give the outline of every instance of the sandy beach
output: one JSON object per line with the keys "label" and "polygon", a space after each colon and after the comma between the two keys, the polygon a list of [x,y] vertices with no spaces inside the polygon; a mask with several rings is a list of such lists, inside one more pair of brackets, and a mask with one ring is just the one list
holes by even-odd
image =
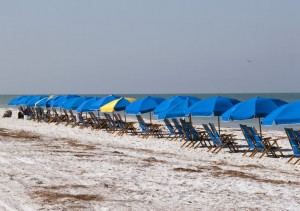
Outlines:
{"label": "sandy beach", "polygon": [[[121,137],[102,131],[93,131],[88,128],[83,129],[67,127],[62,124],[58,125],[17,119],[15,109],[12,118],[2,118],[5,109],[0,109],[0,166],[1,170],[0,183],[0,210],[151,210],[296,210],[300,210],[300,165],[296,166],[286,163],[289,157],[277,158],[268,157],[258,158],[243,157],[241,152],[232,154],[226,147],[217,155],[207,152],[207,148],[180,148],[182,142],[153,138],[144,139],[126,134]],[[284,131],[263,131],[266,136],[278,138],[285,156],[293,154]],[[228,132],[236,134],[236,139],[240,146],[246,144],[239,129],[225,128]]]}

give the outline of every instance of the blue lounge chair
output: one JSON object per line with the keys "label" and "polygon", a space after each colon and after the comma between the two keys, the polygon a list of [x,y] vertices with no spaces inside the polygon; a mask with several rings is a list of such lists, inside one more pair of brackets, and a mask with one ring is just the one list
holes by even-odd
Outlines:
{"label": "blue lounge chair", "polygon": [[216,153],[217,154],[223,148],[227,146],[230,150],[231,151],[236,151],[235,143],[230,139],[226,137],[221,139],[220,136],[216,136],[208,126],[207,124],[202,124],[204,128],[214,145],[207,151],[209,151],[214,147],[216,148],[212,150],[212,153]]}
{"label": "blue lounge chair", "polygon": [[142,132],[141,131],[142,138],[147,138],[151,135],[158,138],[163,138],[164,136],[163,131],[161,129],[159,124],[146,124],[144,120],[141,115],[136,115],[138,122],[141,128]]}
{"label": "blue lounge chair", "polygon": [[251,150],[252,150],[252,154],[251,152],[250,157],[252,156],[256,148],[255,143],[254,145],[253,139],[250,132],[249,131],[246,125],[240,124],[240,127],[244,136],[246,141],[247,141],[248,147],[249,147],[243,155],[244,156]]}
{"label": "blue lounge chair", "polygon": [[117,131],[120,131],[121,130],[114,120],[112,118],[108,113],[104,113],[104,115],[107,120],[107,126],[109,126],[105,128],[108,132],[113,133]]}
{"label": "blue lounge chair", "polygon": [[180,120],[186,135],[187,140],[183,145],[184,147],[185,143],[190,142],[186,147],[190,147],[189,146],[192,145],[191,147],[194,147],[196,143],[199,143],[195,148],[199,146],[200,143],[202,146],[206,146],[208,145],[204,142],[207,140],[210,140],[206,138],[206,133],[203,131],[198,131],[192,126],[190,122],[186,122],[185,120]]}
{"label": "blue lounge chair", "polygon": [[134,128],[134,123],[132,122],[124,122],[120,115],[118,114],[114,114],[114,117],[118,123],[118,127],[119,126],[121,130],[117,133],[117,135],[122,136],[126,133],[130,133],[136,135],[137,133],[137,131],[135,127]]}
{"label": "blue lounge chair", "polygon": [[299,158],[292,164],[297,164],[300,160],[300,135],[299,131],[293,131],[293,129],[291,128],[285,128],[285,133],[286,131],[287,136],[292,148],[294,155],[286,162],[289,163],[295,158]]}
{"label": "blue lounge chair", "polygon": [[261,155],[258,157],[260,158],[265,154],[270,154],[274,156],[274,157],[278,157],[278,156],[275,151],[279,151],[283,157],[283,155],[280,149],[280,148],[277,143],[277,139],[265,138],[262,139],[258,134],[255,128],[253,127],[247,127],[250,132],[251,136],[252,136],[254,141],[255,141],[256,148],[252,157],[258,152],[261,152]]}
{"label": "blue lounge chair", "polygon": [[175,127],[177,132],[179,135],[178,136],[182,139],[180,141],[184,139],[185,137],[185,135],[182,127],[178,121],[177,119],[171,119]]}
{"label": "blue lounge chair", "polygon": [[169,134],[167,138],[166,137],[167,141],[170,137],[170,140],[179,139],[177,138],[181,135],[176,131],[176,128],[174,128],[169,119],[165,118],[164,121],[164,122],[166,125],[169,131]]}

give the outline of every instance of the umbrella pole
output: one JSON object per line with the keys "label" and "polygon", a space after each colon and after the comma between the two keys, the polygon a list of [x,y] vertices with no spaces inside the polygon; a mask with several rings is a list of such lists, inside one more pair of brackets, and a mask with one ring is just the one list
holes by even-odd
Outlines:
{"label": "umbrella pole", "polygon": [[219,133],[220,135],[220,116],[218,116],[218,123]]}
{"label": "umbrella pole", "polygon": [[189,116],[189,122],[192,126],[192,121],[191,114]]}
{"label": "umbrella pole", "polygon": [[259,122],[260,134],[261,138],[262,137],[262,133],[261,122],[261,118],[259,118]]}
{"label": "umbrella pole", "polygon": [[150,112],[150,124],[152,124],[152,117],[151,119],[152,115],[152,112]]}
{"label": "umbrella pole", "polygon": [[126,111],[124,111],[124,116],[125,122],[126,124]]}
{"label": "umbrella pole", "polygon": [[100,113],[98,109],[98,118],[100,118]]}

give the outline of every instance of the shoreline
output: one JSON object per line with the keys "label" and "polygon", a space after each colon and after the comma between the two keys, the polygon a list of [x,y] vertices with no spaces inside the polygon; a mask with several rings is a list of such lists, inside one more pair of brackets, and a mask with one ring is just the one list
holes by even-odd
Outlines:
{"label": "shoreline", "polygon": [[[14,109],[12,118],[2,118],[4,110],[0,109],[1,118],[0,123],[0,143],[2,151],[0,155],[1,176],[0,201],[0,208],[6,210],[15,209],[19,210],[56,209],[91,210],[106,209],[113,210],[117,209],[130,210],[151,209],[158,210],[165,209],[180,210],[184,209],[188,210],[201,209],[227,210],[241,208],[246,209],[299,210],[300,204],[297,195],[300,189],[300,167],[291,165],[286,163],[288,158],[273,158],[269,157],[255,158],[243,157],[241,153],[230,153],[226,147],[217,155],[207,152],[207,148],[180,148],[182,142],[154,138],[142,139],[136,136],[126,135],[119,137],[104,131],[92,131],[88,128],[84,129],[72,128],[64,126],[16,119],[16,113]],[[278,131],[264,131],[266,136],[277,137],[284,148],[284,155],[291,155],[290,146],[284,132]],[[226,129],[229,133],[235,133],[240,145],[243,138],[239,128]]]}

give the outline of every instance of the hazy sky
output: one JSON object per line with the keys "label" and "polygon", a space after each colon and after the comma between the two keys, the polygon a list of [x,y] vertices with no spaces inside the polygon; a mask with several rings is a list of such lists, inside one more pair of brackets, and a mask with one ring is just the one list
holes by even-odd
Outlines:
{"label": "hazy sky", "polygon": [[46,1],[36,0],[0,1],[0,94],[67,93],[177,93],[262,92],[300,92],[300,0],[226,0],[213,1],[191,0],[187,1],[179,0],[121,0],[117,1],[111,0],[104,1],[96,0],[51,0]]}

